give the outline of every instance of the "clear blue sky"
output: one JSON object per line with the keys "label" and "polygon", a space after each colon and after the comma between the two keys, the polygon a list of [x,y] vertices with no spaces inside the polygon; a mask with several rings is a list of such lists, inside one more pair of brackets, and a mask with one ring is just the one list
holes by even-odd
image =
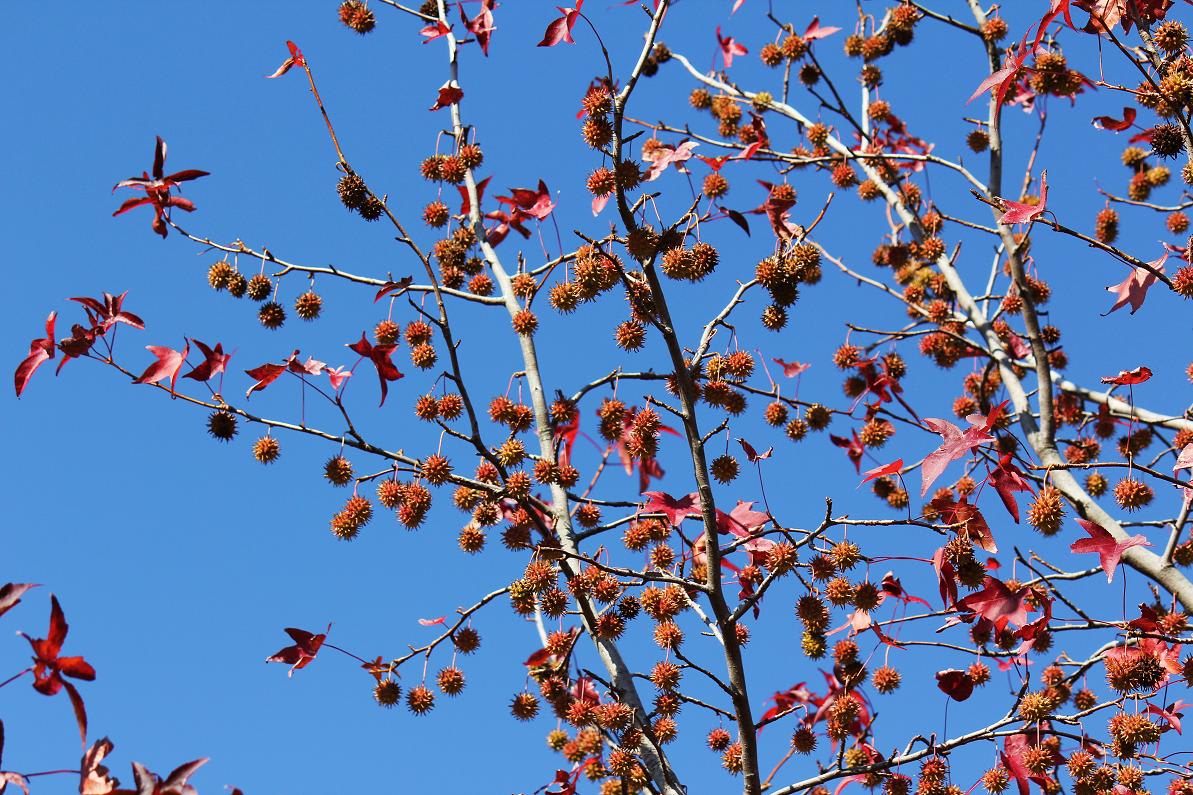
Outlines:
{"label": "clear blue sky", "polygon": [[[94,734],[116,741],[115,768],[125,779],[130,758],[163,772],[194,756],[214,757],[196,781],[205,792],[233,783],[250,795],[344,791],[530,792],[549,781],[558,761],[542,744],[550,721],[517,724],[505,706],[524,681],[523,659],[539,645],[533,630],[500,607],[479,617],[483,654],[465,661],[469,689],[422,719],[373,705],[368,678],[348,659],[329,653],[292,679],[261,660],[284,644],[283,626],[334,627],[331,640],[365,657],[394,656],[430,635],[417,618],[442,615],[517,577],[523,561],[493,540],[485,555],[469,559],[454,549],[461,516],[444,504],[416,534],[379,515],[354,544],[338,543],[325,528],[343,496],[319,477],[330,446],[283,435],[282,461],[264,469],[249,456],[252,428],[227,447],[207,439],[203,414],[126,383],[91,362],[71,362],[58,379],[44,367],[19,403],[0,390],[8,452],[3,580],[44,583],[2,622],[7,629],[42,633],[52,589],[73,625],[67,649],[94,662],[100,679],[83,687]],[[416,173],[447,115],[426,112],[446,74],[443,41],[421,45],[415,23],[378,3],[378,29],[362,38],[337,23],[335,2],[154,3],[138,0],[117,5],[6,3],[0,11],[0,59],[9,121],[0,128],[5,163],[0,201],[10,306],[0,317],[5,362],[14,367],[51,308],[73,322],[69,296],[129,291],[127,307],[147,320],[146,332],[121,333],[122,354],[134,369],[149,363],[142,344],[181,345],[183,334],[234,349],[228,394],[248,387],[240,371],[299,349],[335,365],[355,360],[342,346],[383,316],[369,293],[321,280],[327,319],[264,332],[249,305],[209,291],[204,273],[215,258],[175,235],[164,242],[151,235],[145,210],[113,220],[112,183],[149,167],[154,134],[170,143],[168,169],[203,168],[213,175],[186,187],[199,212],[179,220],[196,233],[268,247],[282,258],[378,276],[410,274],[414,263],[388,230],[348,215],[335,197],[334,156],[300,74],[269,82],[290,38],[303,46],[350,159],[410,221],[435,192]],[[591,34],[578,27],[576,47],[534,48],[555,8],[543,0],[506,0],[488,61],[472,45],[463,52],[464,113],[479,130],[494,191],[546,181],[557,197],[559,230],[603,233],[609,218],[592,219],[582,179],[597,162],[577,138],[575,112],[584,88],[601,67]],[[1121,265],[1040,231],[1034,250],[1055,291],[1053,321],[1066,330],[1073,375],[1085,381],[1147,362],[1158,374],[1141,392],[1161,409],[1181,405],[1189,328],[1187,306],[1157,289],[1139,315],[1098,316],[1110,303],[1104,288],[1127,275]],[[918,45],[882,63],[895,112],[947,156],[962,156],[966,100],[986,68],[975,47],[935,25],[923,24]],[[814,362],[800,393],[838,401],[839,376],[828,361],[850,318],[888,329],[901,323],[901,311],[827,270],[781,335],[761,336],[751,307],[745,341],[770,356]],[[1049,169],[1053,203],[1085,229],[1100,205],[1094,180],[1121,192],[1126,176],[1114,159],[1125,140],[1090,128],[1090,117],[1120,112],[1120,98],[1096,91],[1054,106],[1039,164]],[[856,482],[851,464],[821,436],[794,447],[780,438],[766,442],[753,418],[735,431],[779,450],[765,471],[773,508],[794,526],[818,522],[826,494],[855,514],[888,515]],[[22,683],[0,691],[8,767],[26,771],[74,765],[77,740],[65,697],[47,700]],[[732,18],[729,0],[683,0],[661,38],[702,66],[712,62],[716,24],[752,49],[733,66],[733,78],[750,85],[776,79],[756,62],[767,2],[751,0]],[[549,387],[571,390],[622,361],[608,335],[622,308],[610,305],[566,326],[549,317],[540,335]],[[750,647],[754,702],[804,679],[820,684],[816,666],[797,659],[798,630],[789,613],[790,592],[770,595]],[[906,651],[899,663],[919,678],[880,708],[879,743],[884,750],[914,734],[944,730],[944,701],[927,674],[959,661]],[[348,391],[364,429],[388,447],[427,452],[436,440],[410,419],[409,408],[429,379],[416,374],[396,384],[379,412],[373,375],[362,369]],[[503,317],[467,306],[454,314],[478,400],[499,393],[519,363]],[[713,231],[724,264],[711,286],[677,291],[688,342],[770,245],[756,218],[753,239],[730,227]],[[863,270],[883,225],[881,209],[844,198],[822,226],[819,240]],[[636,94],[631,116],[679,118],[692,84],[673,63]],[[623,72],[639,42],[641,12],[592,0],[589,9]],[[719,761],[702,747],[708,720],[688,710],[674,754],[697,794]],[[946,417],[957,386],[915,359],[907,388],[922,415]],[[934,172],[926,184],[954,211],[985,220],[956,180]],[[1151,218],[1124,229],[1123,241],[1146,259],[1157,257],[1163,229]],[[852,3],[781,3],[801,25],[820,7],[826,24],[850,26]],[[292,384],[280,384],[249,407],[283,419],[297,416]],[[949,728],[975,725],[1006,688],[996,684],[950,716]],[[1035,122],[1013,113],[1009,172],[1017,182]],[[799,221],[811,219],[828,187],[822,177],[797,175]],[[932,540],[889,529],[875,547],[930,555]],[[680,494],[692,488],[677,449],[664,449],[665,489]],[[992,253],[987,242],[966,237],[964,267],[985,274]],[[891,447],[910,461],[932,448],[931,438],[905,431]],[[1005,520],[998,509],[996,531],[1007,541],[1055,550]],[[728,204],[747,210],[763,195],[743,174]],[[24,642],[8,634],[0,656],[15,673],[25,660]],[[926,566],[903,574],[912,591],[930,597]],[[783,752],[787,732],[763,732],[767,760]],[[73,791],[68,777],[36,782],[44,794]],[[758,499],[750,477],[720,499]],[[991,760],[984,749],[970,758],[966,787]],[[818,46],[828,63],[840,64],[839,35]],[[684,203],[688,188],[673,174],[660,184]],[[634,482],[613,471],[610,486],[631,497]],[[776,124],[771,137],[793,146],[793,131]],[[1016,39],[1033,15],[1011,16]],[[524,248],[532,265],[543,256],[533,239]],[[1091,41],[1081,41],[1082,65],[1091,70]],[[1102,583],[1090,597],[1118,602]],[[509,259],[522,241],[512,237],[501,249]],[[648,355],[629,366],[662,366]]]}

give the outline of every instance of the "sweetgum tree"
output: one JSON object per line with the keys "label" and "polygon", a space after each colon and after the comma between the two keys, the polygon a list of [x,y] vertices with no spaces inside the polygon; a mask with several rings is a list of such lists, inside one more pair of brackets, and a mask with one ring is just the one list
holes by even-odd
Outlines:
{"label": "sweetgum tree", "polygon": [[[203,228],[192,194],[213,203],[228,186],[202,169],[176,169],[160,136],[143,171],[115,184],[125,197],[113,214],[148,215],[151,233],[205,252],[210,302],[255,313],[272,356],[247,358],[262,343],[172,326],[164,308],[138,303],[135,291],[63,299],[15,368],[15,392],[35,399],[50,372],[93,366],[177,406],[180,422],[204,422],[211,438],[273,467],[318,468],[343,501],[321,527],[363,555],[373,532],[455,534],[460,556],[483,556],[493,582],[453,612],[423,619],[419,639],[334,638],[313,619],[268,661],[359,677],[382,707],[402,708],[410,731],[433,709],[467,714],[470,667],[508,671],[510,719],[539,729],[501,742],[544,736],[557,764],[523,770],[527,789],[553,793],[838,792],[850,785],[895,795],[969,792],[1193,793],[1181,721],[1193,669],[1189,640],[1193,415],[1171,385],[1180,380],[1193,288],[1188,215],[1193,174],[1193,67],[1182,1],[1062,0],[1026,3],[1010,18],[980,4],[720,2],[710,26],[698,1],[539,9],[535,29],[501,23],[505,9],[493,2],[346,2],[337,13],[348,29],[442,55],[441,73],[410,75],[426,148],[382,164],[354,159],[352,135],[335,126],[335,108],[360,98],[319,94],[320,55],[290,40],[270,91],[301,83],[327,136],[339,201],[364,224],[383,229],[387,267],[325,265],[244,241],[250,230]],[[588,178],[565,187],[546,160],[521,161],[517,180],[491,182],[485,119],[469,116],[470,97],[492,46],[582,51],[571,96],[533,96],[534,113],[575,118]],[[50,772],[79,774],[81,793],[186,793],[202,758],[160,778],[134,763],[134,789],[122,789],[102,764],[113,744],[90,738],[80,682],[97,678],[85,658],[65,655],[66,615],[53,597],[46,638],[29,637],[34,663],[5,682],[71,701],[87,753],[76,769],[0,773],[4,782],[27,789]],[[963,121],[938,134],[900,110],[897,63],[949,68],[922,40],[942,36],[989,75],[939,112]],[[1166,315],[1177,337],[1138,345],[1138,360],[1105,362],[1097,325],[1127,315]],[[1088,161],[1084,183],[1048,184],[1048,162],[1117,136],[1122,163]],[[520,617],[530,657],[487,656],[479,627],[497,610]],[[814,468],[848,464],[824,501],[792,500],[791,489]],[[970,701],[937,733],[896,711]],[[302,353],[285,336],[304,321],[331,324],[324,347]],[[649,80],[689,94],[686,113],[639,100]],[[841,389],[799,394],[800,375],[810,367],[841,370]],[[788,361],[813,336],[839,344],[824,360]],[[12,583],[0,590],[0,615],[40,592]],[[1068,212],[1060,200],[1097,191],[1100,211]],[[795,333],[808,301],[835,320]],[[1102,305],[1076,298],[1090,278],[1110,284]],[[696,25],[701,42],[668,47],[668,30]],[[1080,117],[1051,149],[1049,116]],[[1086,384],[1066,374],[1071,359],[1096,376]],[[1120,244],[1120,224],[1145,230]],[[347,650],[388,644],[379,657]],[[611,369],[596,351],[618,350]]]}

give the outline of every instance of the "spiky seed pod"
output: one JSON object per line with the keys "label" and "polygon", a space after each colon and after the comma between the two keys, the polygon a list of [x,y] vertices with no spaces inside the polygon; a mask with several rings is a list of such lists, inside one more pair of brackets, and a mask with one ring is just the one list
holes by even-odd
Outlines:
{"label": "spiky seed pod", "polygon": [[1153,33],[1153,39],[1157,47],[1169,54],[1173,54],[1184,51],[1188,43],[1188,31],[1182,23],[1174,19],[1165,21],[1156,27]]}
{"label": "spiky seed pod", "polygon": [[422,715],[427,713],[434,707],[435,697],[434,692],[424,685],[420,684],[410,689],[406,695],[406,703],[409,710],[416,715]]}
{"label": "spiky seed pod", "polygon": [[736,459],[729,455],[722,455],[714,459],[710,467],[711,474],[718,482],[725,483],[729,483],[736,479],[739,473],[739,465]]}
{"label": "spiky seed pod", "polygon": [[1050,536],[1059,532],[1064,514],[1064,503],[1060,491],[1052,485],[1042,487],[1027,513],[1028,523],[1044,535]]}
{"label": "spiky seed pod", "polygon": [[988,18],[981,26],[981,33],[983,38],[988,42],[997,42],[1004,38],[1008,32],[1008,24],[1001,16],[993,16]]}
{"label": "spiky seed pod", "polygon": [[612,141],[613,129],[609,121],[604,116],[594,116],[590,115],[584,121],[581,128],[581,137],[588,146],[593,149],[600,149],[606,146]]}
{"label": "spiky seed pod", "polygon": [[519,720],[528,721],[534,718],[538,714],[540,707],[539,699],[532,693],[526,692],[516,694],[511,702],[511,712],[513,716]]}
{"label": "spiky seed pod", "polygon": [[767,405],[764,414],[764,419],[770,425],[776,427],[783,425],[787,422],[788,416],[788,410],[786,405],[778,401],[775,401]]}
{"label": "spiky seed pod", "polygon": [[456,631],[452,636],[453,645],[462,654],[471,654],[479,648],[481,641],[479,633],[473,627],[467,626]]}
{"label": "spiky seed pod", "polygon": [[338,13],[340,21],[345,25],[359,34],[365,34],[374,29],[376,22],[374,13],[360,0],[346,0],[340,5]]}
{"label": "spiky seed pod", "polygon": [[624,350],[631,351],[636,351],[641,349],[645,343],[646,332],[644,325],[634,320],[626,320],[617,326],[614,337],[617,345]]}
{"label": "spiky seed pod", "polygon": [[978,153],[984,152],[989,146],[989,135],[984,129],[975,129],[970,132],[967,137],[967,144],[971,151]]}
{"label": "spiky seed pod", "polygon": [[1183,149],[1183,137],[1179,127],[1174,124],[1164,123],[1157,125],[1151,129],[1151,136],[1152,152],[1159,157],[1166,158],[1176,157]]}
{"label": "spiky seed pod", "polygon": [[245,292],[249,298],[255,301],[263,301],[271,295],[273,289],[273,285],[269,278],[262,274],[257,274],[248,280]]}
{"label": "spiky seed pod", "polygon": [[379,481],[376,491],[376,496],[379,503],[388,509],[394,510],[402,503],[404,496],[404,484],[392,479]]}
{"label": "spiky seed pod", "polygon": [[437,353],[432,345],[424,343],[413,347],[410,354],[412,364],[417,368],[426,370],[432,368],[437,361]]}
{"label": "spiky seed pod", "polygon": [[222,291],[228,288],[237,272],[233,266],[228,262],[224,260],[219,260],[210,266],[207,277],[210,285],[215,291]]}
{"label": "spiky seed pod", "polygon": [[374,688],[373,694],[376,701],[379,705],[389,708],[397,704],[400,700],[402,692],[400,684],[389,677],[378,682]]}
{"label": "spiky seed pod", "polygon": [[353,475],[353,468],[351,462],[340,454],[331,458],[325,463],[324,472],[324,476],[333,486],[345,486],[352,481]]}
{"label": "spiky seed pod", "polygon": [[827,647],[825,636],[820,633],[807,630],[802,634],[801,643],[801,648],[805,656],[811,659],[821,659],[826,655]]}
{"label": "spiky seed pod", "polygon": [[538,320],[536,315],[529,309],[522,309],[517,312],[512,319],[512,326],[516,333],[522,336],[532,336],[538,328]]}
{"label": "spiky seed pod", "polygon": [[614,171],[606,167],[600,167],[589,174],[586,184],[588,191],[597,197],[609,195],[616,189],[617,181],[616,175]]}
{"label": "spiky seed pod", "polygon": [[809,429],[809,425],[804,419],[798,418],[794,418],[789,421],[785,427],[785,435],[793,441],[800,441],[805,437]]}
{"label": "spiky seed pod", "polygon": [[321,312],[323,300],[318,294],[310,290],[300,295],[295,301],[295,312],[302,320],[311,321],[317,318]]}
{"label": "spiky seed pod", "polygon": [[722,197],[728,193],[729,189],[729,184],[727,179],[717,171],[706,176],[703,182],[702,189],[703,193],[711,199],[717,199]]}
{"label": "spiky seed pod", "polygon": [[337,186],[337,192],[341,201],[346,208],[353,211],[359,211],[366,203],[371,195],[363,179],[354,173],[346,173],[339,179]]}
{"label": "spiky seed pod", "polygon": [[890,421],[883,419],[874,419],[864,424],[859,436],[865,446],[871,448],[881,448],[895,432],[894,426]]}
{"label": "spiky seed pod", "polygon": [[1114,494],[1116,502],[1122,509],[1133,512],[1147,505],[1153,500],[1154,492],[1150,486],[1143,482],[1130,477],[1127,477],[1117,483],[1114,489]]}
{"label": "spiky seed pod", "polygon": [[259,438],[254,444],[253,449],[254,458],[262,464],[269,464],[277,460],[280,454],[280,445],[276,438],[268,435]]}
{"label": "spiky seed pod", "polygon": [[482,149],[477,143],[469,143],[460,147],[458,157],[465,167],[469,169],[475,169],[482,165],[484,158],[484,154]]}
{"label": "spiky seed pod", "polygon": [[723,751],[731,744],[731,735],[724,728],[718,727],[711,730],[706,738],[706,744],[711,751],[718,752]]}
{"label": "spiky seed pod", "polygon": [[616,183],[621,186],[624,191],[631,191],[638,187],[641,183],[643,178],[643,172],[640,164],[633,160],[624,160],[616,166]]}
{"label": "spiky seed pod", "polygon": [[433,486],[439,486],[447,482],[452,473],[452,467],[447,458],[441,455],[436,454],[427,457],[420,467],[420,476]]}
{"label": "spiky seed pod", "polygon": [[576,509],[576,519],[581,526],[588,528],[594,527],[600,523],[601,519],[601,510],[599,506],[592,503],[583,503]]}
{"label": "spiky seed pod", "polygon": [[208,417],[207,424],[208,432],[213,438],[223,441],[229,441],[237,435],[238,425],[236,416],[227,410],[218,410],[211,413]]}
{"label": "spiky seed pod", "polygon": [[359,213],[363,219],[370,222],[378,220],[384,212],[385,206],[378,197],[370,196],[360,208]]}
{"label": "spiky seed pod", "polygon": [[450,218],[450,212],[446,204],[441,201],[437,200],[426,205],[423,210],[422,216],[425,223],[432,228],[441,228],[447,224]]}
{"label": "spiky seed pod", "polygon": [[480,528],[474,524],[469,524],[462,528],[458,536],[457,542],[460,549],[469,554],[476,554],[483,550],[487,540],[485,532]]}
{"label": "spiky seed pod", "polygon": [[454,696],[459,694],[465,688],[465,678],[463,673],[457,668],[453,666],[440,670],[436,678],[437,685],[441,692],[449,696]]}
{"label": "spiky seed pod", "polygon": [[874,671],[872,679],[875,689],[882,694],[888,694],[898,689],[901,683],[901,675],[897,669],[889,666],[882,666]]}
{"label": "spiky seed pod", "polygon": [[275,301],[271,301],[261,306],[259,312],[259,321],[265,328],[273,330],[279,328],[284,324],[286,317],[285,309],[280,304]]}
{"label": "spiky seed pod", "polygon": [[1177,270],[1172,279],[1173,289],[1176,293],[1186,299],[1193,298],[1193,266],[1183,266]]}
{"label": "spiky seed pod", "polygon": [[330,526],[332,533],[342,540],[350,541],[354,539],[361,528],[371,520],[372,514],[372,505],[365,497],[354,496],[349,498],[342,509],[331,519]]}
{"label": "spiky seed pod", "polygon": [[450,184],[460,184],[465,180],[467,172],[467,168],[461,159],[458,156],[450,155],[443,158],[439,165],[439,175],[441,180]]}
{"label": "spiky seed pod", "polygon": [[400,337],[401,327],[395,322],[389,319],[378,322],[375,326],[373,332],[374,340],[377,345],[396,345]]}

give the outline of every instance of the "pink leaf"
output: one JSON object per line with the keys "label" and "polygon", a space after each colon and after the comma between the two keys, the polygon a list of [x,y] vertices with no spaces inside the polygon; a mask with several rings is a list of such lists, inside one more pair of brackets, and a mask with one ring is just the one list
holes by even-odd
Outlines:
{"label": "pink leaf", "polygon": [[341,365],[334,369],[327,369],[326,371],[330,380],[333,389],[338,391],[343,384],[354,374],[350,371],[344,370],[344,366]]}
{"label": "pink leaf", "polygon": [[563,42],[573,44],[572,31],[579,18],[584,0],[577,0],[576,7],[556,7],[562,16],[552,21],[545,30],[543,38],[537,46],[542,47],[551,47]]}
{"label": "pink leaf", "polygon": [[809,363],[791,362],[787,362],[780,358],[774,358],[773,361],[782,367],[784,375],[790,378],[801,374],[809,369],[812,365]]}
{"label": "pink leaf", "polygon": [[734,56],[747,55],[748,49],[736,41],[731,37],[723,37],[720,26],[716,27],[716,36],[719,48],[720,49],[725,69],[731,68]]}
{"label": "pink leaf", "polygon": [[[1130,274],[1124,281],[1106,288],[1107,291],[1115,294],[1117,300],[1105,314],[1110,314],[1129,304],[1131,308],[1130,314],[1137,312],[1145,302],[1148,290],[1157,280],[1156,274],[1143,268],[1133,268]],[[1164,273],[1164,263],[1169,255],[1166,251],[1162,257],[1149,263],[1159,273]]]}
{"label": "pink leaf", "polygon": [[441,625],[445,623],[446,617],[442,616],[434,619],[421,618],[417,620],[419,624],[426,627]]}
{"label": "pink leaf", "polygon": [[1001,224],[1030,224],[1044,213],[1046,208],[1048,190],[1047,183],[1047,170],[1041,172],[1040,183],[1040,192],[1038,203],[1034,204],[1022,203],[1003,199],[1002,203],[1005,209],[1004,213],[997,221]]}
{"label": "pink leaf", "polygon": [[811,22],[803,34],[801,38],[806,41],[811,41],[829,36],[841,30],[839,27],[824,27],[820,26],[819,17],[813,17]]}
{"label": "pink leaf", "polygon": [[440,20],[433,24],[429,24],[418,31],[424,38],[424,44],[447,35],[452,28]]}

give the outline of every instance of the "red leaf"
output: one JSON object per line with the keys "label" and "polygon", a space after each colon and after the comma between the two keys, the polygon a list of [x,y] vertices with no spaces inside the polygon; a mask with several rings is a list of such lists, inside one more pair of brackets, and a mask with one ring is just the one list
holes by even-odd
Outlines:
{"label": "red leaf", "polygon": [[1042,215],[1046,210],[1048,189],[1047,184],[1047,171],[1045,170],[1041,173],[1040,182],[1040,195],[1036,204],[1022,203],[1003,199],[1002,203],[1005,209],[1004,213],[997,221],[1001,224],[1029,224]]}
{"label": "red leaf", "polygon": [[945,523],[959,525],[958,534],[971,540],[975,545],[988,552],[994,553],[998,551],[989,526],[977,506],[967,503],[967,496],[962,496],[961,502],[956,502],[949,496],[933,499],[931,504],[940,514]]}
{"label": "red leaf", "polygon": [[326,631],[318,635],[298,628],[286,628],[285,631],[295,643],[280,650],[266,659],[266,663],[279,662],[291,665],[288,676],[292,676],[294,671],[305,667],[315,659],[331,628],[329,623]]}
{"label": "red leaf", "polygon": [[1029,483],[1024,479],[1023,474],[1011,461],[1011,454],[1007,453],[1000,458],[998,466],[988,474],[987,480],[997,492],[1007,510],[1017,524],[1020,519],[1020,514],[1018,504],[1014,496],[1015,492],[1023,491],[1035,493]]}
{"label": "red leaf", "polygon": [[1091,538],[1077,540],[1070,547],[1071,552],[1080,554],[1087,553],[1096,553],[1099,557],[1100,565],[1107,575],[1108,583],[1112,581],[1122,555],[1127,549],[1138,546],[1152,546],[1145,536],[1137,534],[1121,541],[1117,540],[1111,533],[1097,523],[1078,518],[1076,520]]}
{"label": "red leaf", "polygon": [[1029,48],[1026,43],[1027,37],[1026,32],[1017,49],[1006,56],[1002,68],[994,72],[981,83],[967,102],[971,102],[982,94],[993,90],[995,106],[1001,106],[1008,92],[1015,84],[1018,74],[1024,67],[1024,63],[1029,56],[1034,55],[1038,47],[1038,41]]}
{"label": "red leaf", "polygon": [[422,618],[418,619],[418,623],[423,626],[433,626],[445,624],[446,616],[442,616],[434,619],[428,619]]}
{"label": "red leaf", "polygon": [[865,452],[865,447],[858,436],[856,430],[852,430],[852,437],[848,439],[830,434],[830,439],[833,444],[846,450],[848,459],[854,463],[856,472],[860,475],[860,464]]}
{"label": "red leaf", "polygon": [[291,54],[279,67],[274,73],[266,76],[269,79],[277,78],[287,73],[294,66],[306,67],[305,59],[302,53],[294,42],[287,40],[286,44]]}
{"label": "red leaf", "polygon": [[903,459],[899,458],[892,462],[866,471],[866,477],[861,481],[863,484],[882,476],[891,475],[897,475],[903,467]]}
{"label": "red leaf", "polygon": [[754,447],[743,438],[739,438],[738,441],[746,455],[748,460],[752,463],[756,463],[770,457],[773,453],[773,448],[769,448],[763,453],[759,454]]}
{"label": "red leaf", "polygon": [[133,383],[144,383],[153,384],[169,378],[171,396],[175,393],[175,386],[178,375],[189,351],[189,342],[182,352],[163,346],[145,346],[157,359],[155,363],[150,365]]}
{"label": "red leaf", "polygon": [[685,496],[679,499],[675,499],[665,492],[652,491],[642,493],[649,501],[642,507],[642,513],[664,515],[672,526],[679,527],[684,518],[691,517],[697,517],[701,515],[698,496],[694,493]]}
{"label": "red leaf", "polygon": [[[1145,302],[1148,290],[1157,280],[1156,274],[1143,268],[1133,268],[1128,277],[1118,284],[1107,287],[1107,291],[1115,294],[1117,300],[1105,314],[1108,315],[1129,304],[1131,308],[1130,314],[1137,312]],[[1166,251],[1162,257],[1149,263],[1159,273],[1164,273],[1164,263],[1169,255]]]}
{"label": "red leaf", "polygon": [[1123,120],[1118,120],[1108,116],[1101,116],[1093,118],[1093,126],[1098,129],[1119,132],[1127,129],[1131,127],[1136,119],[1137,113],[1136,109],[1132,107],[1123,107]]}
{"label": "red leaf", "polygon": [[463,91],[454,81],[450,81],[438,90],[437,102],[428,109],[431,111],[436,111],[459,102],[464,95]]}
{"label": "red leaf", "polygon": [[221,343],[216,343],[214,350],[199,340],[189,340],[194,343],[204,355],[204,361],[189,372],[183,375],[184,378],[190,378],[202,382],[206,382],[216,375],[225,372],[227,364],[232,355],[223,353]]}
{"label": "red leaf", "polygon": [[374,301],[375,303],[383,297],[395,293],[399,295],[414,282],[413,276],[407,276],[397,281],[387,281],[376,294]]}
{"label": "red leaf", "polygon": [[30,343],[28,355],[18,366],[14,374],[14,382],[16,397],[20,397],[33,373],[47,360],[54,358],[55,353],[55,332],[56,312],[51,312],[46,321],[45,325],[46,337],[33,339]]}
{"label": "red leaf", "polygon": [[716,36],[719,49],[720,49],[725,69],[731,68],[734,56],[747,55],[748,49],[736,41],[731,37],[723,37],[721,33],[721,28],[717,25],[716,32]]}
{"label": "red leaf", "polygon": [[287,370],[290,361],[297,357],[299,351],[296,349],[285,363],[281,364],[266,363],[244,372],[254,379],[255,383],[246,391],[246,400],[254,391],[263,390],[275,381]]}
{"label": "red leaf", "polygon": [[1017,593],[1011,591],[1002,581],[988,575],[985,579],[985,588],[957,602],[957,608],[965,612],[972,612],[994,624],[1001,630],[1009,621],[1021,627],[1027,623],[1028,609],[1026,600],[1028,593],[1026,589]]}
{"label": "red leaf", "polygon": [[1124,370],[1119,372],[1117,376],[1101,377],[1101,382],[1105,384],[1126,385],[1134,385],[1143,383],[1150,379],[1154,373],[1146,366],[1140,366],[1128,371]]}
{"label": "red leaf", "polygon": [[1165,708],[1162,708],[1153,704],[1149,704],[1145,712],[1158,715],[1168,723],[1178,734],[1182,734],[1182,729],[1181,718],[1183,717],[1182,710],[1192,704],[1179,700]]}
{"label": "red leaf", "polygon": [[346,345],[350,349],[364,357],[368,358],[374,365],[378,374],[380,384],[381,400],[379,405],[383,405],[387,396],[388,388],[388,383],[404,377],[398,370],[390,358],[397,346],[394,344],[373,346],[367,339],[363,330],[362,335],[358,342]]}
{"label": "red leaf", "polygon": [[7,583],[0,588],[0,616],[2,616],[18,604],[19,604],[23,595],[29,590],[38,586],[35,584],[13,583]]}
{"label": "red leaf", "polygon": [[967,672],[955,669],[947,669],[936,673],[937,685],[940,690],[956,701],[962,702],[968,699],[973,693],[975,682]]}

